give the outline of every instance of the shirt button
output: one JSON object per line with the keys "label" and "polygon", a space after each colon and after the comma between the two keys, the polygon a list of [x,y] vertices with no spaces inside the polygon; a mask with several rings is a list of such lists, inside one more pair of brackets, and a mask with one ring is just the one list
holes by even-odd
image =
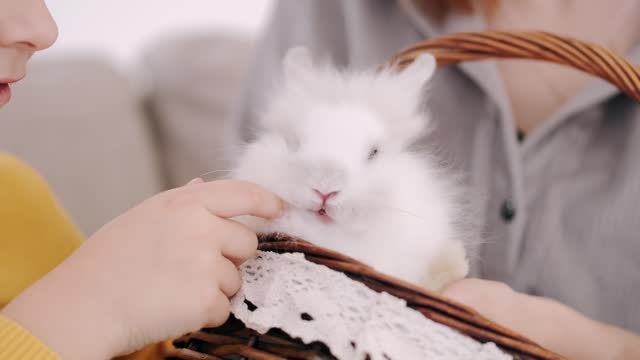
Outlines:
{"label": "shirt button", "polygon": [[501,216],[505,222],[510,222],[515,218],[516,212],[515,206],[511,200],[505,200],[502,205],[501,208],[500,212]]}

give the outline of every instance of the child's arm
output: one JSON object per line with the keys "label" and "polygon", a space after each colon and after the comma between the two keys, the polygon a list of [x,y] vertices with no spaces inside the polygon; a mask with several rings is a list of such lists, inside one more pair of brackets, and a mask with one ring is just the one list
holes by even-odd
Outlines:
{"label": "child's arm", "polygon": [[[46,344],[16,323],[6,317],[0,315],[0,359],[5,360],[62,360],[59,356],[50,349]],[[172,348],[171,341],[167,341],[148,346],[139,351],[126,356],[120,357],[113,360],[164,360]],[[100,342],[100,339],[95,340]]]}
{"label": "child's arm", "polygon": [[[273,194],[253,184],[236,181],[222,181],[207,183],[196,181],[186,186],[162,193],[146,201],[106,225],[63,261],[37,274],[43,277],[18,294],[10,293],[5,294],[10,301],[0,312],[3,321],[0,334],[0,358],[9,360],[90,359],[104,359],[122,354],[205,327],[223,324],[229,313],[229,299],[239,288],[241,280],[236,266],[254,255],[257,247],[256,233],[227,218],[243,215],[251,215],[269,218],[279,216],[283,208],[282,202]],[[24,271],[36,250],[49,249],[52,245],[43,240],[30,251],[22,251],[23,245],[41,239],[26,231],[0,235],[0,248],[16,250],[0,252],[7,260],[0,263],[0,285],[24,278]],[[6,189],[5,197],[17,193],[33,195],[32,189],[21,189],[25,182],[15,182],[15,188],[6,183],[0,189]],[[143,355],[163,352],[168,343],[161,343],[132,356],[137,359],[151,357]],[[13,213],[26,200],[8,202],[8,215]],[[37,225],[24,226],[26,215],[14,218],[19,229],[29,229]],[[30,284],[25,281],[14,286],[21,289]],[[53,229],[48,221],[38,228]],[[42,201],[34,201],[40,208]]]}

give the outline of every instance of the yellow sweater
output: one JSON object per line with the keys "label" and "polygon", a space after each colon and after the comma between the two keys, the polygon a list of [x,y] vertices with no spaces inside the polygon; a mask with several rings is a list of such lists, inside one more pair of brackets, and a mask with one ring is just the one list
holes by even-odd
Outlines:
{"label": "yellow sweater", "polygon": [[[82,243],[82,236],[56,202],[48,187],[41,177],[27,165],[8,155],[0,153],[0,308],[4,307],[7,303],[31,284],[46,274],[74,251]],[[0,316],[0,360],[59,360],[58,356],[27,331],[5,317]],[[149,348],[127,357],[127,359],[161,359],[169,347],[167,342]]]}

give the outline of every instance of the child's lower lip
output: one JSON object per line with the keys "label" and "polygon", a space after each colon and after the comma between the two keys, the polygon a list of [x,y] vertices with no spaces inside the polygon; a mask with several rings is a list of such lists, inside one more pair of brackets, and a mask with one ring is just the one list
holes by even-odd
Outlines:
{"label": "child's lower lip", "polygon": [[9,85],[7,84],[0,84],[0,107],[4,106],[5,105],[10,101],[11,97],[11,89]]}

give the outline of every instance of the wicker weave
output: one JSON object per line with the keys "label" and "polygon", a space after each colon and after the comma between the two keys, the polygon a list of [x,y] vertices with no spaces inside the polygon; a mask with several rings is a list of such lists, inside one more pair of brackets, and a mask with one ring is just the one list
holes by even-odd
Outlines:
{"label": "wicker weave", "polygon": [[552,62],[572,67],[603,79],[616,86],[633,99],[640,102],[640,67],[630,63],[618,55],[596,44],[591,43],[540,31],[522,31],[504,32],[486,31],[474,33],[459,33],[421,42],[395,55],[388,63],[403,67],[410,63],[419,55],[426,52],[433,54],[438,60],[439,65],[444,66],[466,61],[473,61],[494,58],[530,59]]}
{"label": "wicker weave", "polygon": [[[406,66],[422,53],[428,52],[434,55],[441,66],[462,62],[495,58],[514,58],[543,60],[574,67],[610,82],[636,101],[640,101],[640,69],[611,52],[597,45],[548,33],[547,32],[496,32],[460,33],[422,42],[397,54],[384,65]],[[384,291],[407,301],[408,306],[420,312],[428,318],[453,328],[482,342],[494,342],[503,350],[518,359],[564,359],[560,356],[544,349],[530,340],[481,316],[474,310],[436,294],[378,272],[367,266],[341,254],[318,247],[299,239],[295,239],[279,234],[261,236],[260,249],[265,251],[288,252],[302,252],[308,260],[342,272],[376,291]],[[250,359],[261,360],[333,358],[325,346],[317,343],[306,345],[275,329],[264,335],[244,327],[242,323],[231,317],[224,326],[214,329],[207,329],[187,335],[175,341],[176,348],[169,358],[193,360],[216,359]]]}

